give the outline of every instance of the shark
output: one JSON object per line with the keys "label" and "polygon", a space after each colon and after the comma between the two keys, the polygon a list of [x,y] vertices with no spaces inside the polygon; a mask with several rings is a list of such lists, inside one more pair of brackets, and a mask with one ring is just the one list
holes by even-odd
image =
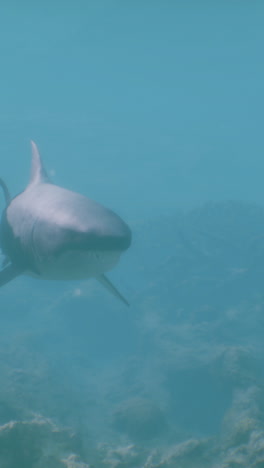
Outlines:
{"label": "shark", "polygon": [[94,278],[125,304],[129,305],[127,300],[110,281],[105,273],[115,267],[121,256],[131,245],[131,231],[127,224],[114,212],[93,200],[85,196],[52,183],[45,169],[35,142],[31,141],[32,156],[30,181],[24,190],[12,199],[5,181],[0,178],[0,184],[3,191],[6,205],[3,211],[0,224],[0,246],[4,259],[0,275],[0,287],[23,274],[46,280],[80,280]]}

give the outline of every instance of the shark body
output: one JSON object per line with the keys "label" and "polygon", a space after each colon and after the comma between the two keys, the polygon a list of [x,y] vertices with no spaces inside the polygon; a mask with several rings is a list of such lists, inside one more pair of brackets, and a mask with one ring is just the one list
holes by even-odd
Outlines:
{"label": "shark body", "polygon": [[0,245],[5,258],[3,268],[0,272],[0,287],[21,274],[26,274],[40,279],[59,280],[77,280],[94,277],[98,280],[122,301],[128,304],[126,300],[105,276],[105,272],[113,268],[119,260],[120,256],[131,245],[131,231],[125,222],[111,210],[84,196],[51,183],[43,166],[36,144],[31,141],[32,149],[31,179],[24,191],[12,199],[5,183],[0,179],[6,201],[6,207],[3,212],[0,227]]}

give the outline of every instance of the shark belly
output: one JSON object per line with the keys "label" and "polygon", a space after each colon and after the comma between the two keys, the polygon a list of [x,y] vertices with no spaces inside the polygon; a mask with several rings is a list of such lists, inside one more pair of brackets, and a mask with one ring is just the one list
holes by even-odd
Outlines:
{"label": "shark belly", "polygon": [[51,257],[41,260],[36,263],[36,268],[39,274],[33,272],[28,270],[25,273],[36,278],[50,280],[79,280],[93,277],[97,277],[110,270],[115,266],[119,259],[121,252],[119,251],[87,251],[69,250],[56,257]]}

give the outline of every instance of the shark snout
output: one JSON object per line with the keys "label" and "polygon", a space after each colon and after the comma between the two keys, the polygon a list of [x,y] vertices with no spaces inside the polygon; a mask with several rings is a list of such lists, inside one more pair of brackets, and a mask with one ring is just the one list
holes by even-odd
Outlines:
{"label": "shark snout", "polygon": [[92,248],[103,250],[111,250],[124,251],[128,249],[131,244],[131,237],[132,239],[131,231],[127,225],[127,224],[117,217],[117,219],[111,221],[111,223],[107,222],[105,226],[102,226],[94,231],[88,234],[88,241],[90,245],[93,244]]}
{"label": "shark snout", "polygon": [[123,251],[128,249],[130,247],[132,238],[131,232],[127,225],[126,226],[123,222],[124,225],[121,232],[119,233],[118,234],[115,238],[116,245],[118,246],[118,250],[119,250]]}

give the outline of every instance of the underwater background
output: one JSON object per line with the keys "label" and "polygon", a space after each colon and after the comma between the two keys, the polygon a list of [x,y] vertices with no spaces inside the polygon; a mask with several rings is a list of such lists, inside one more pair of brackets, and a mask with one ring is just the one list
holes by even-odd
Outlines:
{"label": "underwater background", "polygon": [[131,303],[129,310],[93,280],[77,282],[48,282],[21,276],[0,290],[0,468],[264,468],[264,143],[263,134],[264,32],[263,25],[264,5],[262,1],[122,1],[114,0],[21,2],[13,0],[0,4],[0,173],[14,195],[23,190],[30,176],[30,138],[36,141],[48,172],[54,182],[92,198],[113,209],[127,221],[133,231],[133,244],[109,277]]}

